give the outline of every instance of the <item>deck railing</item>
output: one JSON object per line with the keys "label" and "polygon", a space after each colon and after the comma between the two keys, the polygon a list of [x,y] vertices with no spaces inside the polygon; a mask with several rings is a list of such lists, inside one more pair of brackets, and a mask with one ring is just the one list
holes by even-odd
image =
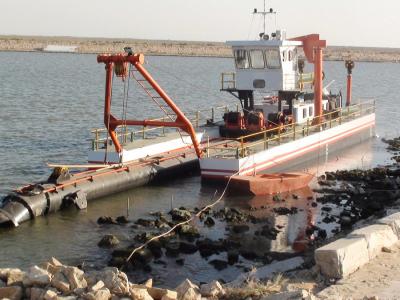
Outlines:
{"label": "deck railing", "polygon": [[207,158],[211,152],[213,157],[226,158],[241,158],[245,157],[253,152],[259,151],[263,149],[265,150],[283,143],[293,141],[300,137],[304,137],[314,133],[323,131],[365,115],[375,112],[375,99],[368,99],[368,100],[351,106],[333,111],[322,115],[322,123],[313,125],[311,120],[301,124],[295,123],[286,125],[239,137],[240,138],[227,139],[220,143],[206,147]]}
{"label": "deck railing", "polygon": [[223,72],[225,73],[221,73],[221,90],[235,90],[236,88],[236,73],[234,72]]}
{"label": "deck railing", "polygon": [[[132,142],[139,139],[144,139],[157,136],[165,136],[166,133],[176,130],[175,128],[168,128],[163,126],[157,127],[152,127],[142,126],[139,130],[136,126],[131,129],[126,126],[119,126],[117,130],[117,136],[122,145]],[[230,110],[234,109],[239,110],[239,105],[221,105],[223,106],[214,107],[209,109],[201,110],[186,114],[186,115],[195,128],[207,124],[208,121],[213,123],[222,119],[222,115]],[[96,150],[104,148],[108,142],[112,146],[112,139],[108,136],[106,128],[98,128],[91,130],[93,137],[91,141],[92,150]],[[164,117],[153,119],[150,121],[170,121],[170,117],[164,116]]]}

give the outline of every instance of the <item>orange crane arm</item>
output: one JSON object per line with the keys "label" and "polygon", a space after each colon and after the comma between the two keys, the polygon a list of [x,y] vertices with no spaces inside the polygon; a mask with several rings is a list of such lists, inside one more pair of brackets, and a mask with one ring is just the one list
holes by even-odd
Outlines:
{"label": "orange crane arm", "polygon": [[[118,126],[124,125],[139,126],[160,126],[180,128],[189,134],[198,157],[202,157],[202,152],[193,126],[189,120],[180,109],[152,77],[143,66],[144,60],[144,54],[138,54],[128,55],[125,53],[121,54],[110,55],[106,54],[100,55],[97,58],[98,63],[104,63],[106,66],[106,81],[105,94],[104,117],[104,123],[114,144],[115,148],[118,153],[122,153],[122,147],[118,139],[115,131]],[[152,87],[159,96],[171,109],[175,113],[177,117],[174,122],[170,122],[146,120],[122,120],[118,119],[112,115],[111,110],[112,81],[114,68],[116,70],[127,70],[126,65],[129,63],[134,67]],[[124,77],[124,75],[120,75],[120,77]]]}

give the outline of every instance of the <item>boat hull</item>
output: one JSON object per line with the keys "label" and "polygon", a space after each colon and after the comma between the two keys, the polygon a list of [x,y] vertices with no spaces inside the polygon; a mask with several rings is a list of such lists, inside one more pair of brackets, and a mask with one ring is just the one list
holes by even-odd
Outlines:
{"label": "boat hull", "polygon": [[[373,113],[332,128],[299,139],[248,155],[242,158],[204,158],[200,159],[201,174],[203,181],[225,180],[234,175],[249,175],[262,172],[266,170],[270,172],[279,172],[286,171],[293,167],[313,158],[318,157],[322,161],[336,151],[344,149],[369,139],[374,135],[375,121],[375,114]],[[321,149],[323,153],[321,158]]]}

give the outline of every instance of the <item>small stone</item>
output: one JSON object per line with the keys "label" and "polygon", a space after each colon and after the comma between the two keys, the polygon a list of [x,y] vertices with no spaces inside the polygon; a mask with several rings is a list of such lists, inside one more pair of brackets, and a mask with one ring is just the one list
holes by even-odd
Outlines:
{"label": "small stone", "polygon": [[204,297],[221,297],[225,295],[225,291],[222,286],[218,281],[213,281],[210,283],[201,285],[200,290],[201,295]]}
{"label": "small stone", "polygon": [[100,280],[101,281],[99,281],[88,290],[91,292],[96,292],[96,291],[101,289],[105,286],[104,282]]}
{"label": "small stone", "polygon": [[154,227],[155,225],[155,221],[153,220],[143,219],[142,218],[138,219],[135,223],[135,224],[140,225],[144,227]]}
{"label": "small stone", "polygon": [[205,225],[209,227],[211,227],[215,225],[215,222],[213,218],[209,217],[208,216],[204,222]]}
{"label": "small stone", "polygon": [[64,293],[66,293],[70,291],[70,285],[68,280],[66,276],[60,271],[54,275],[54,276],[51,281],[51,285],[58,290]]}
{"label": "small stone", "polygon": [[163,295],[161,299],[162,300],[177,300],[178,298],[177,293],[174,291],[172,291],[168,290],[167,294]]}
{"label": "small stone", "polygon": [[62,272],[66,277],[67,278],[70,285],[72,291],[73,290],[83,288],[84,290],[87,286],[87,283],[85,278],[84,277],[84,272],[81,270],[75,267],[62,267]]}
{"label": "small stone", "polygon": [[156,288],[152,287],[154,288],[148,288],[147,290],[151,297],[156,300],[176,300],[177,298],[177,292],[166,289],[158,288]]}
{"label": "small stone", "polygon": [[185,262],[185,260],[183,259],[177,259],[176,262],[178,265],[183,266]]}
{"label": "small stone", "polygon": [[119,224],[125,224],[129,223],[129,220],[124,216],[120,216],[116,218],[116,222]]}
{"label": "small stone", "polygon": [[233,265],[239,261],[239,255],[238,251],[232,250],[227,252],[228,262],[229,265]]}
{"label": "small stone", "polygon": [[234,225],[232,229],[235,233],[239,234],[249,231],[250,227],[248,225],[242,224],[240,225]]}
{"label": "small stone", "polygon": [[129,281],[126,274],[122,272],[121,272],[116,268],[105,268],[104,271],[99,274],[99,276],[111,293],[119,296],[123,296],[128,294],[129,292]]}
{"label": "small stone", "polygon": [[104,288],[99,289],[96,291],[89,292],[82,295],[82,298],[86,300],[108,300],[111,298],[111,294],[108,288],[102,287]]}
{"label": "small stone", "polygon": [[200,236],[199,232],[196,227],[186,224],[181,226],[180,225],[179,231],[179,235],[190,239],[198,238]]}
{"label": "small stone", "polygon": [[20,269],[14,268],[15,269],[9,268],[2,268],[4,269],[0,269],[0,279],[6,281],[7,281],[7,279],[10,273],[20,273],[21,271]]}
{"label": "small stone", "polygon": [[131,288],[130,291],[131,298],[134,300],[153,300],[153,299],[148,292],[147,289],[143,288]]}
{"label": "small stone", "polygon": [[211,261],[210,260],[209,264],[213,265],[215,269],[218,269],[216,270],[220,271],[227,268],[228,264],[228,262],[222,260],[216,259]]}
{"label": "small stone", "polygon": [[43,298],[45,300],[57,300],[57,293],[51,290],[47,290],[44,295]]}
{"label": "small stone", "polygon": [[190,212],[184,209],[178,209],[174,208],[170,213],[171,217],[172,215],[172,220],[177,221],[186,221],[190,219],[191,219],[192,216]]}
{"label": "small stone", "polygon": [[106,216],[101,216],[103,217],[99,217],[99,219],[97,221],[98,224],[118,224],[112,217]]}
{"label": "small stone", "polygon": [[147,280],[144,284],[144,285],[146,288],[150,288],[153,287],[153,279],[151,278]]}
{"label": "small stone", "polygon": [[106,235],[99,241],[98,246],[101,247],[114,247],[120,243],[120,242],[116,236],[112,235]]}
{"label": "small stone", "polygon": [[22,299],[23,294],[23,290],[22,287],[18,286],[8,286],[10,287],[6,287],[0,288],[0,299],[18,300]]}
{"label": "small stone", "polygon": [[393,251],[393,250],[387,247],[382,247],[382,252],[388,253],[392,253]]}
{"label": "small stone", "polygon": [[186,242],[180,242],[179,249],[182,253],[187,254],[192,254],[196,252],[197,252],[198,248],[195,244],[193,244]]}
{"label": "small stone", "polygon": [[201,295],[198,286],[194,284],[188,279],[187,279],[181,283],[176,289],[176,291],[178,295],[178,299],[181,300],[201,300]]}

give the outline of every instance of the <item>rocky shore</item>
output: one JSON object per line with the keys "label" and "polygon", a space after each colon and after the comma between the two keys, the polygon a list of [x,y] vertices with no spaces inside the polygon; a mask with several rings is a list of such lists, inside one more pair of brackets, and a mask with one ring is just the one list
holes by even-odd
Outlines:
{"label": "rocky shore", "polygon": [[[20,36],[0,36],[0,51],[41,51],[45,46],[52,45],[77,46],[77,53],[90,53],[94,54],[103,53],[120,52],[126,46],[130,46],[136,52],[141,52],[147,55],[199,56],[214,57],[231,57],[232,53],[230,47],[221,42],[209,42],[158,40],[153,40],[92,38],[60,37]],[[329,46],[325,52],[325,60],[336,61],[340,61],[351,58],[356,61],[375,62],[400,62],[400,49],[389,48],[356,47],[338,46]]]}
{"label": "rocky shore", "polygon": [[[314,250],[378,219],[400,210],[400,167],[397,159],[400,153],[400,138],[385,141],[388,145],[388,151],[393,153],[393,164],[366,170],[350,170],[329,172],[317,179],[319,184],[313,197],[296,191],[288,195],[275,195],[268,205],[252,205],[247,209],[223,206],[207,209],[178,207],[166,212],[155,212],[134,221],[124,217],[101,216],[97,222],[105,233],[112,227],[114,234],[106,234],[98,243],[98,247],[104,248],[109,258],[109,267],[86,266],[83,262],[80,266],[66,266],[54,258],[24,270],[10,268],[0,269],[0,299],[89,299],[187,300],[224,299],[268,300],[281,299],[327,299],[322,291],[330,286],[333,290],[337,279],[323,277],[314,261]],[[200,257],[219,272],[231,267],[240,268],[241,274],[234,280],[225,280],[223,275],[208,282],[195,281],[190,275],[175,287],[161,288],[153,286],[158,270],[152,269],[162,265],[162,271],[174,276],[170,263],[183,269],[196,252]],[[285,228],[280,224],[265,217],[265,212],[269,209],[276,216],[290,217],[298,215],[305,211],[311,212],[319,211],[319,217],[308,223],[300,239],[296,239],[287,252],[258,247],[253,241],[276,241],[286,237]],[[221,238],[211,238],[207,232],[216,228],[223,233]],[[132,280],[138,271],[147,275],[144,280]],[[399,246],[381,250],[386,253],[397,253]],[[163,233],[169,233],[156,240],[149,242],[153,237]],[[189,222],[171,231],[176,225],[189,220]],[[192,217],[200,212],[199,217],[195,222]],[[246,261],[252,268],[242,268]]]}

